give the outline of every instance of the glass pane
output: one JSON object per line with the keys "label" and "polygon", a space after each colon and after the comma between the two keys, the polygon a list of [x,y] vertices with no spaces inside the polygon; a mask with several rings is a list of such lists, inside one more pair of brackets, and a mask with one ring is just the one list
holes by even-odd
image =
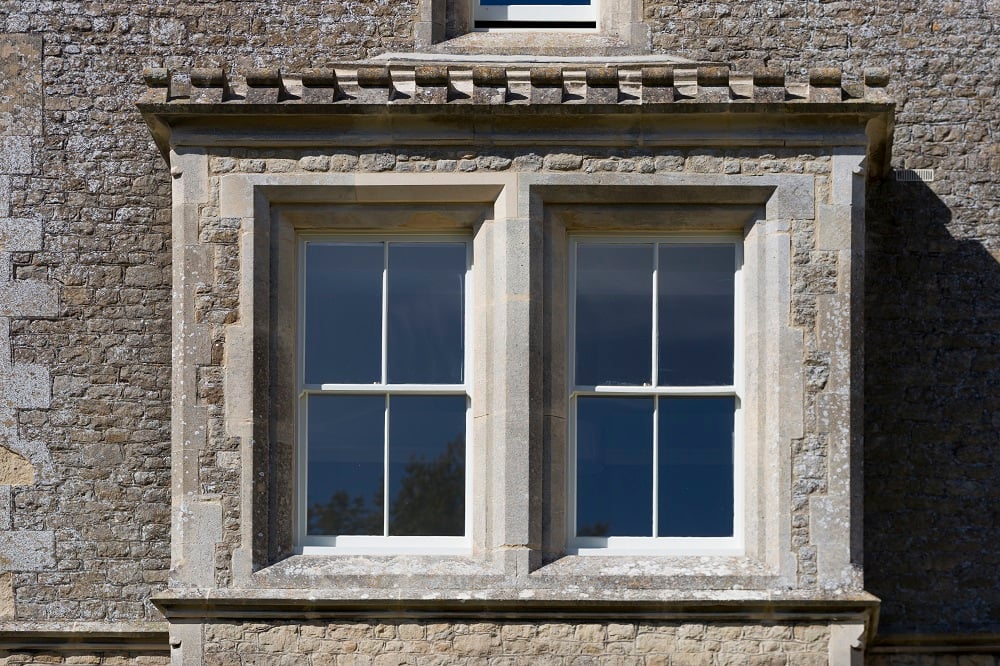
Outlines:
{"label": "glass pane", "polygon": [[462,383],[464,351],[464,284],[466,269],[466,243],[391,243],[389,248],[388,297],[388,323],[387,378],[390,383]]}
{"label": "glass pane", "polygon": [[660,397],[658,410],[659,468],[658,535],[666,537],[721,537],[733,535],[734,494],[733,444],[735,399],[731,397],[664,398]]}
{"label": "glass pane", "polygon": [[383,535],[383,524],[384,430],[385,396],[313,395],[308,397],[308,426],[307,479],[308,535]]}
{"label": "glass pane", "polygon": [[659,247],[658,286],[658,380],[660,385],[731,385],[733,381],[734,341],[734,281],[735,247],[731,245],[664,245]]}
{"label": "glass pane", "polygon": [[653,412],[654,398],[626,398],[580,397],[577,401],[577,517],[576,532],[578,536],[652,536]]}
{"label": "glass pane", "polygon": [[576,280],[575,383],[581,386],[606,385],[642,385],[651,382],[652,350],[652,300],[653,244],[579,244],[577,252]]}
{"label": "glass pane", "polygon": [[311,242],[305,245],[305,382],[309,384],[334,383],[373,383],[381,380],[381,306],[384,250],[382,243],[333,243]]}
{"label": "glass pane", "polygon": [[465,515],[465,450],[466,396],[392,396],[390,400],[389,451],[390,506],[389,535],[458,536],[464,535]]}

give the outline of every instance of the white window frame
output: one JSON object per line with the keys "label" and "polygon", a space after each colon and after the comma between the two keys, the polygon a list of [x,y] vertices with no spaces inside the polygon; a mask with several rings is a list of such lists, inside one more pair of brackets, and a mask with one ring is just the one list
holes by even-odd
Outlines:
{"label": "white window frame", "polygon": [[[569,269],[567,389],[569,416],[568,423],[569,463],[567,467],[567,553],[579,555],[626,555],[735,556],[744,555],[745,459],[742,410],[745,391],[744,381],[743,320],[743,238],[734,234],[589,234],[569,236]],[[708,244],[733,245],[735,249],[734,284],[734,384],[727,386],[657,386],[658,356],[657,280],[658,252],[654,252],[654,271],[652,301],[652,320],[653,332],[651,350],[652,375],[650,386],[578,386],[575,381],[577,248],[581,244],[595,242],[606,244]],[[657,452],[658,399],[654,401],[653,426],[653,537],[581,537],[576,535],[577,511],[577,397],[614,394],[621,397],[728,396],[735,398],[733,457],[733,537],[656,537],[658,505]]]}
{"label": "white window frame", "polygon": [[[593,30],[597,28],[599,12],[598,0],[592,0],[586,5],[556,5],[552,4],[524,5],[509,4],[499,5],[485,5],[479,0],[471,0],[473,23],[474,27],[480,21],[504,23],[509,22],[529,22],[552,23],[554,29],[559,29],[559,23],[594,22],[595,28],[567,28],[573,30]],[[479,28],[475,30],[489,30],[504,29],[503,27]],[[524,30],[512,25],[510,29]],[[549,28],[533,28],[543,30]]]}
{"label": "white window frame", "polygon": [[[473,277],[473,238],[467,234],[433,233],[386,234],[300,233],[297,242],[297,283],[298,313],[296,367],[296,520],[295,551],[299,554],[469,554],[472,548],[474,448],[472,444],[473,424],[472,420],[473,352],[470,342],[474,340],[472,311]],[[381,375],[379,384],[305,384],[305,245],[311,242],[384,243],[386,253],[391,242],[430,243],[461,242],[466,246],[465,292],[463,301],[464,349],[463,384],[390,384],[386,382],[387,310],[388,265],[383,263],[381,325]],[[307,534],[308,398],[312,395],[386,395],[385,423],[383,433],[385,475],[383,529],[387,533],[389,506],[388,464],[389,418],[388,398],[394,395],[464,395],[466,399],[465,428],[465,515],[463,536],[311,535]]]}

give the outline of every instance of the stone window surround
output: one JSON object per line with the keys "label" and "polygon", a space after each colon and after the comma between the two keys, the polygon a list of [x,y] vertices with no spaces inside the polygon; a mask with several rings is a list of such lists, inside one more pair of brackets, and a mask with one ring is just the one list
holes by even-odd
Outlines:
{"label": "stone window surround", "polygon": [[[465,588],[548,587],[545,578],[564,583],[636,568],[658,588],[684,588],[697,578],[705,588],[794,586],[795,564],[789,536],[789,439],[801,436],[803,367],[787,359],[801,359],[801,333],[788,326],[790,221],[814,218],[813,177],[802,175],[734,176],[708,175],[561,175],[503,173],[433,176],[414,174],[227,174],[220,181],[220,215],[242,218],[241,265],[255,267],[244,273],[241,288],[241,321],[255,324],[232,326],[226,345],[227,423],[242,442],[244,488],[263,472],[274,476],[270,496],[248,492],[243,497],[244,545],[233,559],[237,587],[265,589],[328,586],[338,588],[361,577],[379,587],[398,585],[401,579],[416,592],[454,587],[455,575],[439,574],[420,556],[323,557],[291,555],[293,478],[273,466],[289,440],[287,406],[275,400],[268,434],[261,430],[260,408],[283,393],[282,379],[271,377],[272,386],[245,354],[262,335],[273,341],[272,354],[287,355],[290,336],[279,327],[296,319],[282,309],[295,301],[279,295],[294,287],[294,232],[310,224],[328,231],[340,223],[352,228],[376,218],[375,228],[395,230],[420,207],[428,229],[467,228],[474,234],[476,361],[474,446],[493,452],[493,462],[474,467],[474,553],[467,557],[435,558],[441,567],[460,572]],[[743,231],[747,368],[745,412],[746,535],[743,558],[623,557],[610,567],[605,557],[560,557],[565,547],[565,321],[566,233],[596,229],[627,231]],[[270,294],[277,330],[270,329],[260,293]],[[848,525],[831,525],[830,541],[849,542]],[[254,447],[252,441],[275,444]]]}
{"label": "stone window surround", "polygon": [[[582,42],[594,34],[620,41],[634,54],[648,53],[649,28],[642,20],[643,11],[642,0],[595,0],[599,3],[598,10],[597,30],[572,33],[577,41]],[[459,35],[473,32],[471,0],[454,0],[453,9],[455,16],[448,17],[449,0],[418,0],[417,20],[414,24],[414,38],[417,51],[432,49],[433,45],[448,39],[447,31],[450,22]]]}

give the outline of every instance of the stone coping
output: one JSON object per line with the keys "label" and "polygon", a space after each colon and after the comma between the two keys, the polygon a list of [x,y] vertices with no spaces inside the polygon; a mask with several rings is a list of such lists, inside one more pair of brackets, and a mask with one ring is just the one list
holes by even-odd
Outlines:
{"label": "stone coping", "polygon": [[880,68],[867,68],[861,80],[844,82],[840,67],[812,68],[806,81],[789,81],[781,69],[733,70],[726,66],[666,62],[621,64],[509,63],[482,64],[416,61],[349,63],[305,70],[299,73],[286,73],[275,67],[232,72],[224,68],[193,68],[179,71],[156,66],[144,70],[143,77],[147,87],[140,104],[275,104],[284,106],[309,105],[483,105],[492,106],[573,105],[632,106],[672,104],[716,104],[739,105],[759,103],[828,104],[868,102],[887,104],[888,71]]}

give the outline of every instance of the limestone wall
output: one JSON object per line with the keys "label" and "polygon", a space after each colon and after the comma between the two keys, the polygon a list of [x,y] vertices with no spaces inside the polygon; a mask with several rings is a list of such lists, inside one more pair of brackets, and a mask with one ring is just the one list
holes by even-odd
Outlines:
{"label": "limestone wall", "polygon": [[[39,0],[0,0],[0,282],[0,529],[0,617],[10,621],[79,620],[135,622],[159,617],[147,598],[165,586],[169,564],[170,312],[170,186],[166,166],[134,108],[144,66],[277,65],[290,72],[324,62],[410,49],[414,2],[227,2],[43,2]],[[999,58],[994,2],[967,0],[939,4],[918,2],[693,2],[648,0],[645,7],[654,52],[746,64],[783,63],[793,72],[835,63],[854,76],[871,64],[893,70],[889,93],[898,103],[893,166],[934,169],[933,183],[885,183],[870,192],[866,304],[866,588],[882,598],[882,630],[888,632],[1000,631],[998,487],[1000,460],[995,454],[1000,410],[1000,238],[995,61]],[[565,154],[530,157],[540,169],[761,171],[783,169],[787,155],[577,153],[567,147]],[[501,168],[516,155],[379,153],[312,163],[322,169],[463,170]],[[830,284],[828,258],[804,229],[794,240],[799,283],[797,322],[810,325],[814,296]],[[824,490],[823,442],[805,438],[795,453],[802,496]],[[207,479],[223,488],[232,483],[232,457],[216,455],[203,461]],[[812,570],[807,518],[795,518],[801,580],[807,584]],[[199,388],[207,405],[218,399],[217,378],[207,371]],[[822,391],[823,358],[806,354]],[[277,168],[250,160],[238,168]],[[224,581],[227,559],[223,549],[218,570]],[[224,245],[227,232],[220,221],[216,239]],[[301,156],[287,156],[293,169]]]}
{"label": "limestone wall", "polygon": [[584,624],[559,623],[465,622],[318,623],[285,623],[217,624],[206,626],[204,663],[211,666],[239,666],[243,664],[318,664],[396,666],[411,665],[490,664],[503,665],[523,663],[557,666],[590,664],[664,666],[821,666],[828,663],[829,629],[819,625],[784,625],[762,626],[646,623]]}
{"label": "limestone wall", "polygon": [[1000,396],[995,389],[1000,366],[996,333],[1000,324],[1000,153],[997,146],[997,79],[993,68],[1000,48],[994,3],[964,0],[939,4],[918,1],[789,3],[780,1],[691,3],[680,0],[646,0],[646,18],[652,25],[653,51],[729,61],[786,64],[792,71],[834,61],[855,74],[866,66],[885,66],[893,72],[888,94],[897,103],[893,167],[935,170],[933,183],[887,182],[869,192],[866,289],[865,540],[867,589],[882,598],[881,627],[888,633],[972,631],[1000,629],[1000,591],[985,572],[1000,569],[997,481],[1000,471],[996,450]]}

